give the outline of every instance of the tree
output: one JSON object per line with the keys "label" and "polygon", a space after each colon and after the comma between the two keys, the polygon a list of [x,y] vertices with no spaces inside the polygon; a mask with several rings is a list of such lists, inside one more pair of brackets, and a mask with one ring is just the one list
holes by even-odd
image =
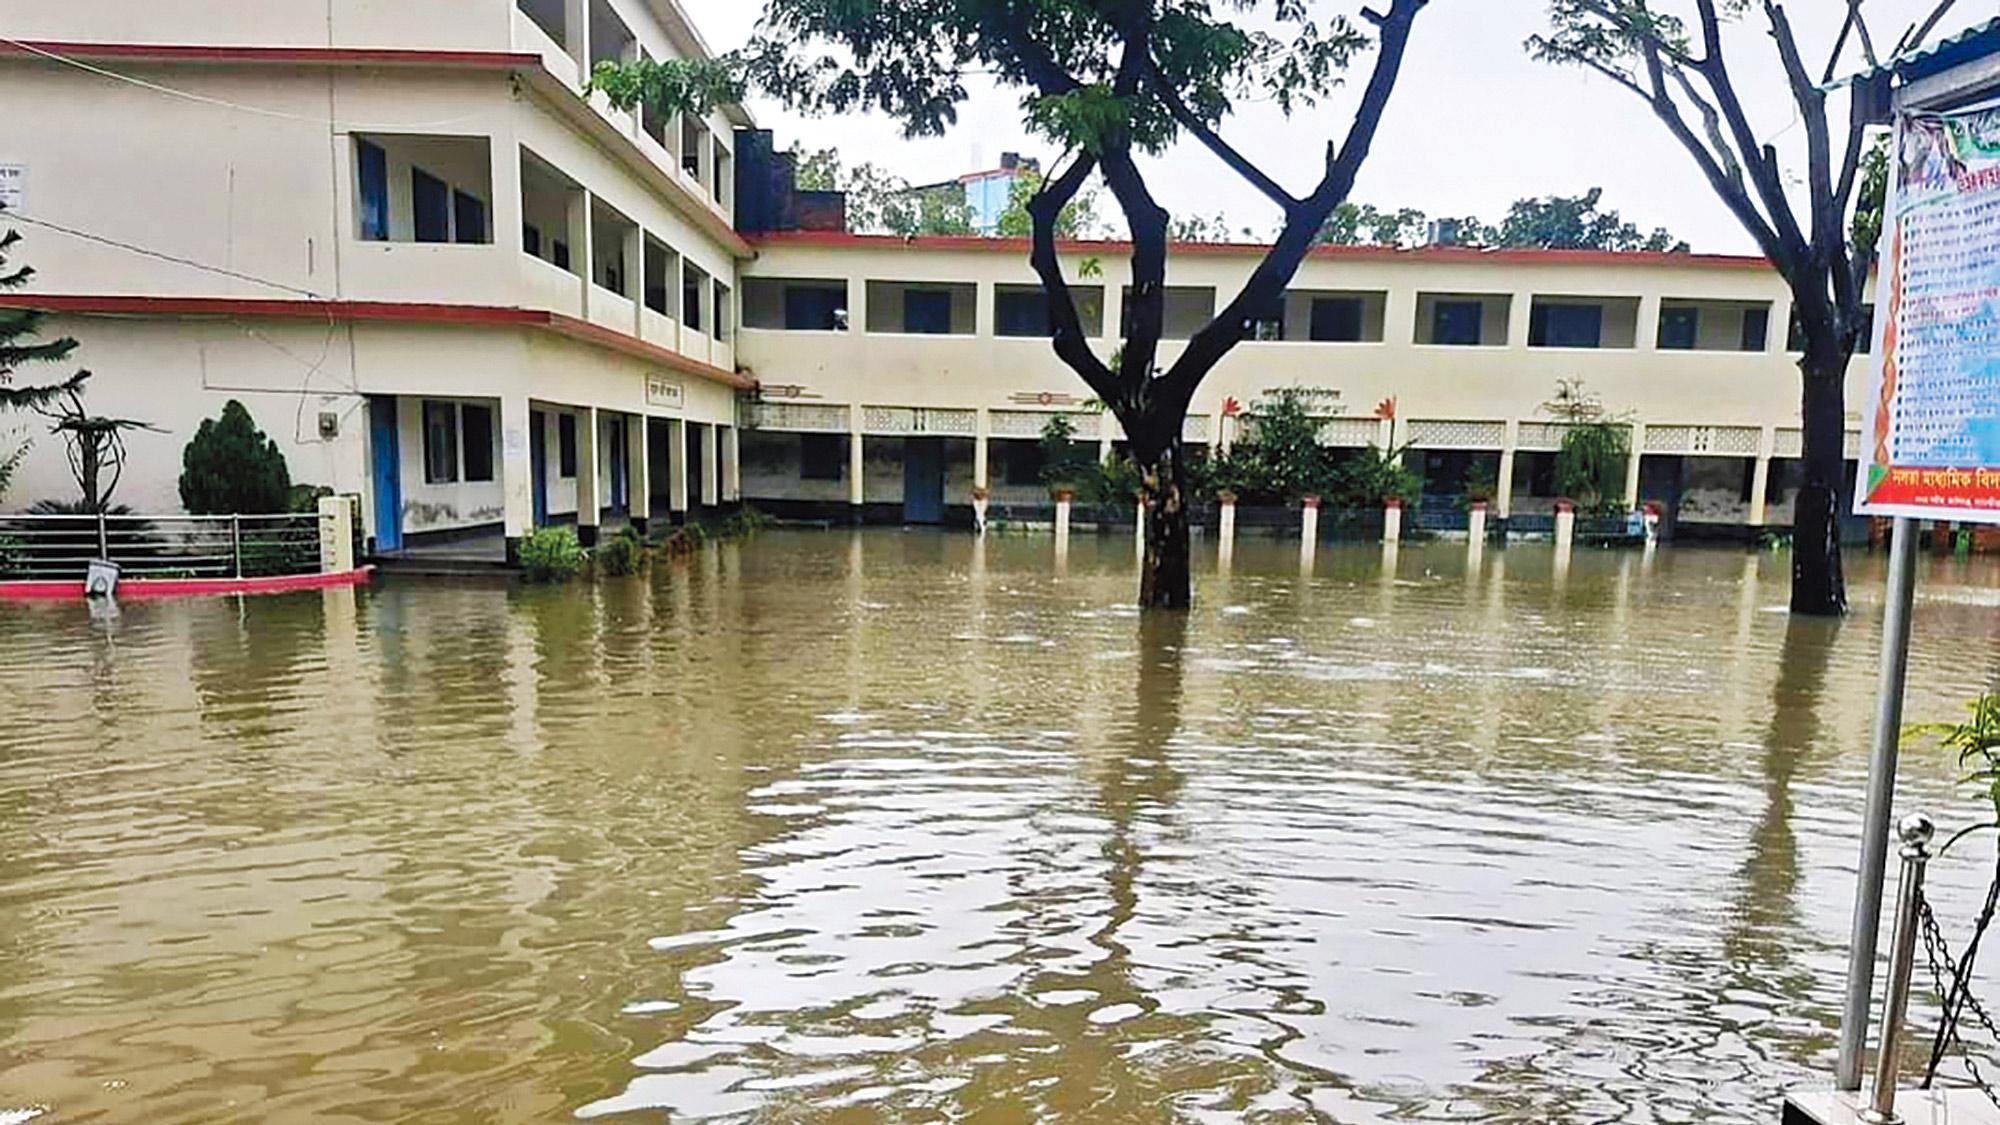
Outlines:
{"label": "tree", "polygon": [[[1844,469],[1845,375],[1869,323],[1861,300],[1874,245],[1855,239],[1857,190],[1867,165],[1867,131],[1886,100],[1886,79],[1880,75],[1846,84],[1847,121],[1836,121],[1828,90],[1853,44],[1870,69],[1880,64],[1863,10],[1867,0],[1846,0],[1841,27],[1817,75],[1809,69],[1783,0],[1691,0],[1692,20],[1662,9],[1671,0],[1550,0],[1550,30],[1527,41],[1529,53],[1547,62],[1584,67],[1642,100],[1697,166],[1717,196],[1752,237],[1790,289],[1804,348],[1802,360],[1803,473],[1796,506],[1791,607],[1796,614],[1844,614],[1847,600],[1839,547],[1838,497]],[[1780,134],[1782,122],[1761,127],[1749,118],[1724,43],[1752,12],[1761,16],[1803,132],[1804,174],[1788,168],[1778,146],[1764,139]],[[1943,0],[1926,19],[1910,28],[1896,46],[1899,52],[1920,44],[1954,2]]]}
{"label": "tree", "polygon": [[1594,187],[1581,196],[1568,197],[1553,195],[1539,199],[1524,199],[1514,202],[1505,220],[1489,239],[1490,245],[1506,248],[1589,249],[1611,251],[1686,252],[1690,247],[1663,228],[1646,234],[1615,211],[1598,211],[1603,189]]}
{"label": "tree", "polygon": [[1559,381],[1555,397],[1543,406],[1544,411],[1564,424],[1564,434],[1554,462],[1554,483],[1558,493],[1573,500],[1586,512],[1610,512],[1622,508],[1624,484],[1631,452],[1629,426],[1608,417],[1599,397],[1586,391],[1581,380]]}
{"label": "tree", "polygon": [[[970,71],[1021,91],[1027,125],[1065,153],[1027,207],[1032,223],[1031,262],[1049,299],[1053,349],[1121,422],[1143,477],[1148,516],[1139,604],[1149,608],[1185,608],[1190,602],[1188,466],[1181,433],[1187,409],[1206,375],[1251,332],[1256,313],[1279,299],[1334,208],[1346,199],[1368,153],[1401,70],[1412,26],[1429,0],[1389,0],[1386,13],[1363,7],[1361,17],[1375,26],[1375,62],[1343,141],[1329,144],[1318,181],[1305,195],[1294,195],[1227,141],[1219,130],[1240,96],[1265,97],[1286,114],[1317,103],[1371,38],[1344,15],[1320,18],[1297,0],[1232,0],[1219,16],[1208,0],[927,0],[767,0],[760,35],[738,54],[715,61],[604,63],[597,83],[620,105],[644,102],[662,114],[706,108],[697,93],[751,84],[805,112],[881,111],[897,119],[910,135],[937,135],[955,120]],[[1282,229],[1240,290],[1165,367],[1160,366],[1171,214],[1156,201],[1138,157],[1162,152],[1182,137],[1193,137],[1273,204],[1282,215]],[[1101,357],[1091,346],[1056,247],[1061,216],[1094,176],[1102,179],[1125,220],[1132,244],[1128,329],[1115,357]]]}
{"label": "tree", "polygon": [[65,385],[50,402],[35,406],[36,411],[53,420],[49,431],[63,439],[69,465],[80,492],[80,502],[74,505],[46,501],[36,506],[38,511],[96,515],[112,511],[111,501],[122,475],[128,457],[123,435],[128,432],[143,430],[156,431],[156,427],[142,421],[91,415],[83,405],[82,385],[89,375],[86,371]]}
{"label": "tree", "polygon": [[190,514],[265,514],[285,512],[289,509],[291,484],[287,462],[275,442],[259,430],[249,412],[238,400],[230,399],[218,419],[205,419],[184,449],[179,491],[183,506]]}
{"label": "tree", "polygon": [[[1024,170],[1016,175],[1010,185],[1008,206],[1002,214],[994,233],[1001,237],[1017,238],[1032,237],[1034,223],[1028,207],[1044,187],[1045,177],[1037,170]],[[1098,213],[1099,195],[1095,189],[1087,188],[1080,192],[1058,212],[1055,221],[1055,236],[1060,239],[1088,238],[1101,233],[1103,225]]]}
{"label": "tree", "polygon": [[[80,372],[59,383],[29,386],[16,384],[18,372],[27,365],[59,363],[67,359],[78,346],[76,339],[65,337],[45,342],[35,342],[45,317],[40,311],[28,309],[0,309],[0,410],[37,408],[50,404],[66,393],[81,387],[88,374]],[[20,232],[10,229],[0,236],[0,291],[17,289],[27,285],[35,271],[25,266],[8,271],[7,256],[21,240]]]}
{"label": "tree", "polygon": [[846,195],[848,228],[858,233],[891,234],[907,238],[922,235],[969,235],[975,233],[962,188],[952,184],[915,188],[904,179],[870,162],[845,167],[838,149],[829,148],[809,152],[796,142],[789,151],[795,162],[798,186],[803,190],[840,191]]}
{"label": "tree", "polygon": [[1409,248],[1421,245],[1427,237],[1428,217],[1424,212],[1411,208],[1389,211],[1378,209],[1375,205],[1343,202],[1331,214],[1318,235],[1318,242],[1336,245],[1374,245]]}

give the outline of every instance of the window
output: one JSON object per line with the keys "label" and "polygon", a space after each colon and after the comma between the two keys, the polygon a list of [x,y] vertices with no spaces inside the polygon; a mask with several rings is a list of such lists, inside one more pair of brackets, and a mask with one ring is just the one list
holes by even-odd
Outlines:
{"label": "window", "polygon": [[438,484],[455,483],[458,479],[458,428],[456,403],[428,401],[422,403],[423,431],[423,450],[426,484]]}
{"label": "window", "polygon": [[1767,350],[1770,312],[1767,308],[1750,308],[1743,311],[1740,341],[1740,351],[1761,353]]}
{"label": "window", "polygon": [[843,479],[848,457],[847,436],[835,434],[802,434],[801,439],[800,480],[837,481]]}
{"label": "window", "polygon": [[387,158],[383,148],[363,140],[356,140],[356,153],[360,203],[360,239],[368,241],[387,241],[389,237],[389,214]]}
{"label": "window", "polygon": [[998,443],[1001,459],[1003,479],[1006,484],[1012,486],[1032,486],[1040,484],[1045,461],[1039,442],[1013,440]]}
{"label": "window", "polygon": [[1664,307],[1660,313],[1658,347],[1663,350],[1694,350],[1697,344],[1700,316],[1698,309],[1691,307]]}
{"label": "window", "polygon": [[465,480],[469,482],[490,482],[494,480],[494,421],[492,407],[465,403],[459,410]]}
{"label": "window", "polygon": [[465,192],[453,192],[455,242],[463,244],[484,244],[488,242],[486,208],[483,201]]}
{"label": "window", "polygon": [[569,247],[565,242],[558,240],[553,243],[551,260],[554,265],[566,270],[571,268],[571,257]]}
{"label": "window", "polygon": [[1477,301],[1439,301],[1434,304],[1433,315],[1432,342],[1439,345],[1460,346],[1478,346],[1482,339],[1483,305]]}
{"label": "window", "polygon": [[912,334],[950,334],[952,325],[952,293],[948,290],[910,288],[904,291],[903,331]]}
{"label": "window", "polygon": [[706,278],[705,274],[690,266],[683,275],[682,293],[683,323],[686,328],[696,331],[701,331],[703,327],[702,306],[702,292]]}
{"label": "window", "polygon": [[1285,296],[1281,293],[1261,309],[1253,312],[1247,320],[1248,339],[1259,341],[1282,341],[1285,337]]}
{"label": "window", "polygon": [[1314,298],[1311,305],[1309,339],[1320,342],[1361,342],[1363,334],[1363,301],[1357,298]]}
{"label": "window", "polygon": [[1003,289],[996,292],[995,302],[996,334],[1005,337],[1047,337],[1053,334],[1046,293],[1039,289]]}
{"label": "window", "polygon": [[445,243],[451,240],[450,192],[445,182],[420,169],[412,168],[412,198],[415,240],[424,243]]}
{"label": "window", "polygon": [[1559,348],[1597,348],[1601,346],[1603,322],[1603,307],[1596,305],[1548,303],[1535,305],[1531,311],[1529,346]]}
{"label": "window", "polygon": [[558,474],[561,479],[572,479],[576,477],[578,465],[578,446],[577,419],[575,415],[566,413],[557,415],[558,455]]}
{"label": "window", "polygon": [[732,292],[729,286],[717,280],[714,286],[714,314],[712,318],[712,336],[719,341],[727,341],[730,337],[730,328],[733,323]]}
{"label": "window", "polygon": [[542,253],[541,231],[532,224],[524,224],[523,231],[523,246],[526,253],[539,258]]}
{"label": "window", "polygon": [[822,287],[788,286],[784,291],[784,327],[789,330],[832,330],[841,328],[846,299],[845,290]]}

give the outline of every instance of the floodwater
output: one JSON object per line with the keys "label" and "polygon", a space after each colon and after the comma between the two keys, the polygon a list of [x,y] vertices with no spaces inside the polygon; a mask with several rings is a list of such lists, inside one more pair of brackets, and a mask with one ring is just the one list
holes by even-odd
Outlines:
{"label": "floodwater", "polygon": [[[1881,559],[1854,559],[1857,613],[1840,625],[1787,620],[1783,559],[1728,551],[1582,552],[1562,575],[1544,548],[1405,547],[1389,572],[1378,548],[1330,550],[1303,576],[1293,547],[1243,543],[1228,575],[1208,563],[1191,617],[1142,618],[1133,611],[1130,540],[1080,538],[1059,575],[1048,540],[889,532],[772,533],[631,579],[543,591],[398,582],[368,592],[126,605],[115,621],[69,606],[0,610],[0,1122],[1050,1121],[1770,1121],[1783,1086],[1823,1080],[1835,1036],[1878,639]],[[1910,718],[1943,719],[1990,680],[2000,648],[2000,571],[1988,562],[1925,561]],[[1903,801],[1953,827],[1979,818],[1942,752],[1916,746],[1905,756]],[[1983,842],[1936,864],[1938,909],[1962,933],[1992,862]]]}

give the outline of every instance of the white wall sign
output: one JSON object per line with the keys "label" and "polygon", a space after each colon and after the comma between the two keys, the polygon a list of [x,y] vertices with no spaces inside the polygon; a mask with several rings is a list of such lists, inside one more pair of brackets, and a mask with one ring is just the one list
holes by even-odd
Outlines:
{"label": "white wall sign", "polygon": [[683,383],[660,376],[649,376],[647,380],[646,397],[648,405],[660,408],[678,411],[685,408],[685,389]]}
{"label": "white wall sign", "polygon": [[0,206],[10,210],[26,210],[26,195],[28,170],[26,165],[16,164],[0,163]]}

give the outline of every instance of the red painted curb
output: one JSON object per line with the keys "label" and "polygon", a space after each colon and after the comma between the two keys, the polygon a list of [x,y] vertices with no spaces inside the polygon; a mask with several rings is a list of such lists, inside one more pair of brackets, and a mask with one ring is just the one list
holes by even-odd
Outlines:
{"label": "red painted curb", "polygon": [[[118,587],[119,597],[134,599],[227,595],[263,595],[362,585],[372,581],[374,567],[362,567],[348,572],[255,578],[189,579],[134,579],[121,581]],[[80,582],[18,581],[0,583],[0,601],[59,600],[81,600],[85,595],[85,584]]]}

